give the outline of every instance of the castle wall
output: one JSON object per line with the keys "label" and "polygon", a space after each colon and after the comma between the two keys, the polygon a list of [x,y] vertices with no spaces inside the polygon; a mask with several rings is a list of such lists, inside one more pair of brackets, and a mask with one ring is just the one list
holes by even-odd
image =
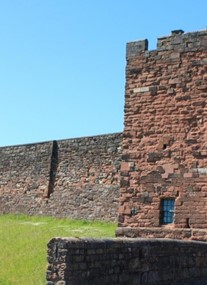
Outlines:
{"label": "castle wall", "polygon": [[[165,233],[166,227],[168,234],[163,236],[174,237],[174,232],[169,228],[192,229],[205,229],[207,225],[207,103],[207,31],[188,33],[179,30],[172,32],[171,36],[158,39],[158,45],[155,51],[147,51],[147,40],[129,43],[127,45],[126,89],[125,94],[125,126],[123,136],[123,148],[121,170],[121,180],[119,218],[119,226],[127,228],[116,233],[124,232],[130,236],[130,227],[134,236],[159,237],[161,232]],[[173,223],[169,225],[162,225],[161,200],[169,198],[175,201]],[[181,231],[180,237],[189,238]],[[196,239],[203,239],[202,232]],[[140,230],[132,230],[136,226]],[[146,231],[151,227],[152,231]]]}
{"label": "castle wall", "polygon": [[150,239],[104,239],[100,240],[67,238],[54,238],[48,244],[48,255],[47,280],[46,285],[73,285],[78,284],[91,285],[96,284],[105,285],[112,284],[161,285],[176,285],[180,284],[187,285],[206,284],[207,280],[207,245],[203,242],[197,242],[179,241],[163,239],[158,240]]}
{"label": "castle wall", "polygon": [[119,180],[119,173],[120,167],[122,134],[116,134],[92,137],[58,141],[58,164],[52,201],[54,205],[53,210],[56,216],[69,216],[73,218],[92,219],[96,219],[116,221],[118,214]]}
{"label": "castle wall", "polygon": [[0,149],[0,213],[23,213],[31,215],[49,215],[59,217],[67,217],[79,219],[99,219],[109,221],[117,221],[119,188],[119,176],[121,153],[121,147],[122,135],[121,133],[107,135],[73,139],[19,146],[4,147]]}
{"label": "castle wall", "polygon": [[48,186],[50,178],[50,165],[53,142],[48,142],[44,143],[4,147],[0,148],[0,213],[12,213],[16,212],[25,213],[36,212],[36,206],[40,204],[43,198],[48,196]]}

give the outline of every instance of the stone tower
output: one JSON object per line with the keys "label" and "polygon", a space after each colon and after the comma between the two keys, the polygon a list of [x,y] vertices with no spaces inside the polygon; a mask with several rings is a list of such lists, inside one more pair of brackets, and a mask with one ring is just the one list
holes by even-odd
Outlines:
{"label": "stone tower", "polygon": [[123,149],[121,169],[121,179],[119,217],[119,226],[116,232],[117,236],[142,237],[162,237],[207,240],[207,109],[207,30],[189,33],[185,33],[181,30],[174,30],[170,36],[159,38],[156,50],[147,51],[148,41],[144,40],[128,43],[126,55],[127,60],[126,73],[125,108],[125,124],[123,136]]}

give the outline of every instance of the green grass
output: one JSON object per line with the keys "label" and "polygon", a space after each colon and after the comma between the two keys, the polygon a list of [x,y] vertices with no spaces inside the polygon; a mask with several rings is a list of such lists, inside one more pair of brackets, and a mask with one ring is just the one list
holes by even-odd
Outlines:
{"label": "green grass", "polygon": [[0,285],[46,285],[45,277],[47,261],[47,244],[50,239],[54,237],[91,237],[95,238],[110,237],[114,237],[114,235],[116,224],[98,222],[78,221],[63,219],[57,219],[50,217],[30,217],[22,215],[0,215]]}

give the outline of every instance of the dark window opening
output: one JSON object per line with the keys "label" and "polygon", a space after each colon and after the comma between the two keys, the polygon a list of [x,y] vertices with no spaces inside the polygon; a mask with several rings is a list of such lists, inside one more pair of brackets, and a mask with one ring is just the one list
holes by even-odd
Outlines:
{"label": "dark window opening", "polygon": [[189,218],[186,218],[186,228],[190,228],[190,223]]}
{"label": "dark window opening", "polygon": [[167,148],[167,144],[163,144],[163,149],[166,149]]}
{"label": "dark window opening", "polygon": [[174,219],[174,204],[175,200],[171,198],[167,198],[169,199],[162,199],[161,202],[161,224],[166,225],[164,224],[169,224],[173,223]]}

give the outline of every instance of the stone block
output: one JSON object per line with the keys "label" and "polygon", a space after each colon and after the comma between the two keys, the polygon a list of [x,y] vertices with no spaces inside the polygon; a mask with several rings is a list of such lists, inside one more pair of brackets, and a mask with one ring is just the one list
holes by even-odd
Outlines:
{"label": "stone block", "polygon": [[142,93],[149,92],[150,91],[150,87],[146,86],[147,87],[142,87],[134,88],[133,91],[135,93]]}
{"label": "stone block", "polygon": [[186,178],[192,178],[193,177],[193,173],[184,173],[183,177]]}

